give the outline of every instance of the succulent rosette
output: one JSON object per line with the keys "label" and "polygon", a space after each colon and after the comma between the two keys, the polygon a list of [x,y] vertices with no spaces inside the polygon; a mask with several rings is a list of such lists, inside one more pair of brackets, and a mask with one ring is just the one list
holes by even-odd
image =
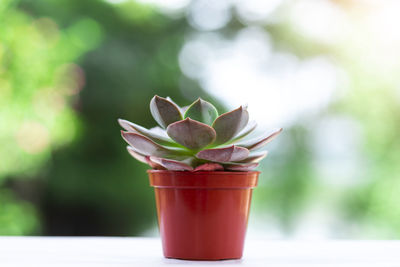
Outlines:
{"label": "succulent rosette", "polygon": [[242,106],[229,112],[219,115],[217,109],[210,103],[199,98],[188,106],[180,107],[169,98],[160,97],[156,95],[151,99],[150,106],[151,113],[159,126],[149,129],[123,119],[117,120],[125,131],[121,131],[123,139],[130,145],[126,148],[131,156],[140,161],[149,165],[154,169],[161,169],[177,171],[252,171],[266,155],[267,151],[259,150],[281,133],[282,128],[256,138],[246,139],[248,135],[255,130],[257,124],[253,121],[249,121],[249,114],[246,106]]}

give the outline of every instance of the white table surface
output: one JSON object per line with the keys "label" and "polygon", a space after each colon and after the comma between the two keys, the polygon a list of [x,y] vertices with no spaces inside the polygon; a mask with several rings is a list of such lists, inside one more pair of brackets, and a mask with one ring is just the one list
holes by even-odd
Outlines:
{"label": "white table surface", "polygon": [[243,259],[211,262],[199,261],[188,261],[168,259],[163,258],[160,240],[155,238],[92,237],[91,237],[0,237],[0,267],[19,266],[28,267],[32,266],[51,267],[66,266],[83,266],[87,267],[96,266],[136,266],[140,267],[151,266],[183,266],[187,265],[202,266],[261,266],[266,267],[281,266],[360,266],[367,267],[371,266],[382,267],[391,266],[400,267],[400,241],[288,241],[266,240],[247,240]]}

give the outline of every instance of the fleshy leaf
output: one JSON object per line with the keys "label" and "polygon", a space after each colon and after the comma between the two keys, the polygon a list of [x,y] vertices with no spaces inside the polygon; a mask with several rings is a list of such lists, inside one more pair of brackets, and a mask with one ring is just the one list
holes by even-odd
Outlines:
{"label": "fleshy leaf", "polygon": [[217,145],[226,143],[230,140],[237,134],[247,125],[249,118],[248,112],[246,108],[240,106],[240,107],[232,111],[223,114],[218,117],[214,122],[212,126],[215,130],[217,134],[215,144]]}
{"label": "fleshy leaf", "polygon": [[131,156],[135,158],[137,160],[143,163],[148,163],[146,159],[146,156],[139,153],[132,148],[133,147],[127,146],[127,150]]}
{"label": "fleshy leaf", "polygon": [[149,165],[154,169],[165,169],[162,166],[150,160],[150,157],[148,156],[143,155],[133,149],[132,147],[128,146],[127,145],[127,149],[129,153],[129,154],[137,160],[143,163],[145,163]]}
{"label": "fleshy leaf", "polygon": [[177,105],[170,101],[165,98],[160,97],[156,95],[152,99],[150,103],[150,107],[151,113],[153,117],[161,127],[165,128],[170,124],[172,123],[183,119],[180,109]]}
{"label": "fleshy leaf", "polygon": [[245,137],[249,134],[256,129],[257,125],[258,124],[254,121],[250,121],[245,127],[245,128],[236,135],[229,143],[233,143],[238,141]]}
{"label": "fleshy leaf", "polygon": [[194,172],[199,171],[220,171],[224,170],[224,168],[221,164],[215,163],[205,163],[203,164],[198,166],[193,170]]}
{"label": "fleshy leaf", "polygon": [[168,97],[164,98],[156,96],[151,100],[150,106],[152,115],[161,127],[156,127],[148,129],[125,120],[119,120],[120,125],[128,131],[122,133],[123,138],[129,143],[128,152],[137,160],[148,164],[155,169],[161,169],[181,171],[249,171],[258,166],[258,162],[267,155],[266,151],[260,152],[252,151],[259,149],[281,133],[282,129],[260,138],[252,139],[246,137],[256,129],[257,124],[253,121],[249,123],[249,117],[246,104],[218,117],[218,112],[212,104],[199,98],[189,106],[181,107]]}
{"label": "fleshy leaf", "polygon": [[180,108],[183,115],[184,114],[185,114],[190,105],[188,105]]}
{"label": "fleshy leaf", "polygon": [[170,137],[175,141],[180,144],[188,148],[193,150],[197,150],[202,148],[208,145],[214,141],[216,136],[215,130],[209,126],[203,123],[187,118],[187,119],[170,124],[167,128],[167,132]]}
{"label": "fleshy leaf", "polygon": [[271,141],[282,132],[283,129],[281,128],[279,129],[274,131],[266,136],[259,138],[257,138],[242,142],[243,143],[236,144],[239,146],[244,147],[250,150],[255,150],[265,145]]}
{"label": "fleshy leaf", "polygon": [[151,156],[150,159],[151,161],[156,163],[168,170],[177,171],[191,171],[194,169],[191,166],[183,162],[175,160],[168,159],[157,157]]}
{"label": "fleshy leaf", "polygon": [[167,96],[165,99],[171,102],[179,108],[181,107],[173,101],[171,97]]}
{"label": "fleshy leaf", "polygon": [[128,144],[132,146],[135,151],[146,156],[170,157],[175,156],[184,156],[187,152],[183,150],[179,149],[166,148],[154,142],[148,138],[140,134],[131,132],[127,132],[121,131],[121,135]]}
{"label": "fleshy leaf", "polygon": [[269,151],[262,151],[258,152],[251,152],[248,157],[240,161],[237,162],[239,163],[257,163],[261,161],[261,160],[267,156],[268,152]]}
{"label": "fleshy leaf", "polygon": [[211,125],[218,116],[218,112],[216,108],[210,103],[201,99],[202,98],[198,98],[195,102],[192,103],[186,111],[184,117],[188,119],[188,117],[192,119],[206,124]]}
{"label": "fleshy leaf", "polygon": [[244,159],[249,155],[249,151],[245,148],[232,145],[232,146],[221,148],[209,149],[203,150],[197,153],[196,156],[197,158],[211,161],[216,162],[224,162],[239,161]]}
{"label": "fleshy leaf", "polygon": [[149,129],[149,131],[150,131],[168,139],[169,139],[169,137],[166,132],[166,130],[158,126],[156,126]]}
{"label": "fleshy leaf", "polygon": [[152,161],[150,158],[150,156],[146,156],[146,160],[148,164],[151,168],[161,170],[165,170],[166,168],[157,163]]}
{"label": "fleshy leaf", "polygon": [[260,164],[256,163],[250,163],[248,164],[225,164],[224,167],[226,170],[237,171],[250,171],[257,167]]}
{"label": "fleshy leaf", "polygon": [[[173,146],[179,146],[175,142],[168,137],[169,136],[166,137],[162,135],[157,132],[158,130],[147,129],[141,126],[123,119],[118,119],[119,124],[126,130],[130,132],[136,132],[145,136],[149,138],[155,142],[162,145]],[[161,128],[158,129],[162,130]]]}
{"label": "fleshy leaf", "polygon": [[166,99],[176,105],[180,110],[181,114],[185,114],[186,110],[188,109],[190,105],[188,105],[181,107],[177,104],[168,96],[167,95]]}

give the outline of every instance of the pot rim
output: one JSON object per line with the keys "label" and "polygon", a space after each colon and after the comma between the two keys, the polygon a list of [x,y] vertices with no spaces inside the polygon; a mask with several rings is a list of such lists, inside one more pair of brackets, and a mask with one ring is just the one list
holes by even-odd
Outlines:
{"label": "pot rim", "polygon": [[257,186],[258,177],[260,172],[258,171],[236,172],[214,171],[201,171],[197,172],[183,171],[155,170],[148,170],[147,172],[149,176],[150,186],[157,188],[193,189],[250,189]]}
{"label": "pot rim", "polygon": [[223,174],[232,175],[241,175],[245,174],[256,173],[260,174],[262,172],[258,171],[180,171],[166,170],[162,170],[151,169],[147,170],[147,173],[161,173],[159,174],[168,173],[176,173],[188,175],[193,175],[200,174],[205,175],[203,174],[219,175]]}

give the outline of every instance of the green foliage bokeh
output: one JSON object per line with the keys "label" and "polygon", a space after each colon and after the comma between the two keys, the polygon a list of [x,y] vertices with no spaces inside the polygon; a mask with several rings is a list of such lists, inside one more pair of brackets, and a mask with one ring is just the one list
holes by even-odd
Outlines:
{"label": "green foliage bokeh", "polygon": [[[170,96],[179,104],[185,105],[199,96],[213,101],[199,83],[184,76],[178,62],[179,54],[186,40],[196,31],[184,16],[167,16],[149,4],[127,1],[116,4],[101,0],[1,0],[0,8],[0,235],[151,235],[156,226],[153,192],[148,183],[145,171],[147,167],[130,158],[119,135],[118,118],[125,118],[147,127],[155,126],[147,105],[153,95]],[[400,114],[398,86],[399,62],[382,69],[364,49],[367,45],[361,42],[370,38],[363,28],[350,34],[351,38],[332,46],[310,40],[299,34],[297,26],[278,22],[258,27],[268,33],[277,51],[283,51],[295,55],[299,60],[322,55],[333,59],[345,74],[347,81],[344,97],[339,97],[317,114],[309,114],[285,130],[260,169],[263,173],[254,198],[253,210],[256,216],[269,220],[272,216],[285,234],[292,234],[309,207],[321,205],[334,220],[336,236],[384,238],[400,237],[400,181],[399,177],[400,143],[398,138]],[[359,141],[362,164],[351,179],[362,181],[355,186],[343,186],[327,183],[315,167],[318,158],[313,150],[313,129],[328,118],[339,116],[353,119],[363,134]],[[213,33],[229,38],[248,25],[233,16],[226,27]],[[216,102],[220,113],[224,110],[223,103]],[[287,1],[287,6],[297,1]]]}

